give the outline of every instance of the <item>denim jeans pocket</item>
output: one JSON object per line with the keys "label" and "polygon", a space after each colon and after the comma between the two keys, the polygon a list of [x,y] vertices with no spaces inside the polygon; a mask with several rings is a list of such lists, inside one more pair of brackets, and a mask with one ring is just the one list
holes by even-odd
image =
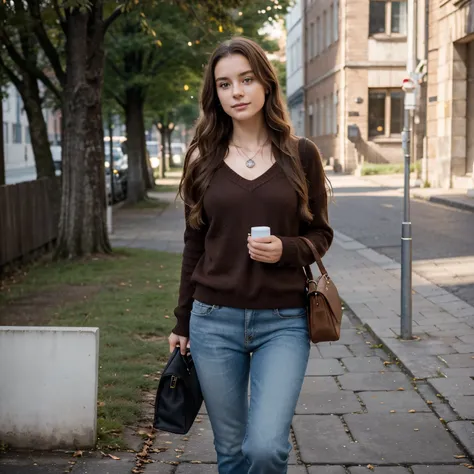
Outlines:
{"label": "denim jeans pocket", "polygon": [[194,300],[191,312],[196,315],[203,316],[208,315],[215,310],[219,306],[215,305],[211,305],[201,302],[197,300]]}
{"label": "denim jeans pocket", "polygon": [[299,307],[295,308],[284,308],[276,309],[274,310],[275,314],[284,319],[294,319],[306,317],[306,308],[302,307]]}

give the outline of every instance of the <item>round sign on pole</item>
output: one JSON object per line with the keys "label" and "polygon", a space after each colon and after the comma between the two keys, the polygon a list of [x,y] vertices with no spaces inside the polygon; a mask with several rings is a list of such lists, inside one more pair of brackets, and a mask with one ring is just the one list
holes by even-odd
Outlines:
{"label": "round sign on pole", "polygon": [[405,92],[412,92],[416,89],[416,85],[413,79],[409,78],[405,78],[402,83],[402,90]]}

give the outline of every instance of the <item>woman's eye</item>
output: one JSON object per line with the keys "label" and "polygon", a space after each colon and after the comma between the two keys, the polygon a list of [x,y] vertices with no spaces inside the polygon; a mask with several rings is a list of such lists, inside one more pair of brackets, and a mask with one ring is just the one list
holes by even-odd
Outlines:
{"label": "woman's eye", "polygon": [[229,84],[227,83],[222,83],[218,86],[222,88],[227,88]]}
{"label": "woman's eye", "polygon": [[244,80],[245,83],[250,83],[252,80],[252,78],[250,77],[246,77]]}

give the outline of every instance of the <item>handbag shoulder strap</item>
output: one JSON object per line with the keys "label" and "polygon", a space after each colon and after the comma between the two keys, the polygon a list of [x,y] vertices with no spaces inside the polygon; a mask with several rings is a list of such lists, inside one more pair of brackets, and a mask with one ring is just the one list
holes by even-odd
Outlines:
{"label": "handbag shoulder strap", "polygon": [[[298,237],[303,240],[305,242],[312,252],[318,267],[321,273],[322,276],[327,275],[327,271],[325,268],[320,256],[319,255],[314,245],[308,238],[302,236]],[[307,271],[306,268],[305,266],[305,270]]]}

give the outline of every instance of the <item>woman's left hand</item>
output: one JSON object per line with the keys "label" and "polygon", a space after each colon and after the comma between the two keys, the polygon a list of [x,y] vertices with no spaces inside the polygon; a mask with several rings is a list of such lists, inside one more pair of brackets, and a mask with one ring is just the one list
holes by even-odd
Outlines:
{"label": "woman's left hand", "polygon": [[281,258],[283,250],[283,245],[281,240],[273,234],[272,236],[255,238],[248,236],[248,247],[250,256],[253,260],[266,263],[277,263]]}

